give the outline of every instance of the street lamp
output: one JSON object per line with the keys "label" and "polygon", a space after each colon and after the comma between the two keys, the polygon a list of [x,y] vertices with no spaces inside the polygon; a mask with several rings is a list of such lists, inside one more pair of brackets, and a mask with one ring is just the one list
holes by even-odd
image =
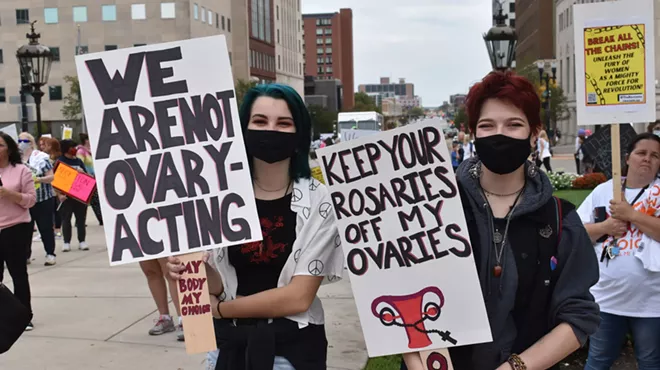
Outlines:
{"label": "street lamp", "polygon": [[548,131],[548,135],[552,143],[554,144],[555,130],[555,126],[551,127],[550,117],[551,101],[552,94],[550,89],[551,85],[550,80],[553,86],[556,82],[557,61],[550,61],[550,73],[546,72],[546,61],[540,60],[536,62],[539,73],[540,83],[545,85],[545,90],[543,94],[544,102],[543,100],[543,105],[545,112],[545,127]]}
{"label": "street lamp", "polygon": [[504,23],[509,16],[503,14],[502,4],[500,4],[498,14],[494,15],[493,20],[497,23],[486,33],[482,35],[486,45],[491,63],[493,69],[502,71],[510,69],[515,55],[515,51],[517,40],[517,36],[515,30]]}
{"label": "street lamp", "polygon": [[17,50],[16,55],[25,84],[31,88],[36,107],[37,129],[38,136],[41,136],[41,102],[44,92],[40,89],[47,84],[53,58],[53,54],[50,49],[46,46],[39,44],[40,34],[35,33],[34,25],[37,21],[31,22],[31,33],[25,35],[30,40],[28,44],[22,46]]}

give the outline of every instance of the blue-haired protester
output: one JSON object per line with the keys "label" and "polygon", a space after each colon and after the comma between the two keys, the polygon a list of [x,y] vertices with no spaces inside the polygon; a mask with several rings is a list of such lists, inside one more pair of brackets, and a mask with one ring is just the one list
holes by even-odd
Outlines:
{"label": "blue-haired protester", "polygon": [[[207,369],[230,370],[326,370],[327,346],[322,305],[317,293],[321,283],[339,281],[343,271],[343,258],[329,192],[325,186],[310,176],[309,155],[311,140],[311,118],[301,97],[289,86],[278,84],[258,85],[247,92],[240,110],[240,119],[250,167],[263,241],[214,250],[207,265],[208,282],[215,325],[218,350],[208,356]],[[178,258],[170,257],[168,267],[173,278],[180,279],[183,266]]]}

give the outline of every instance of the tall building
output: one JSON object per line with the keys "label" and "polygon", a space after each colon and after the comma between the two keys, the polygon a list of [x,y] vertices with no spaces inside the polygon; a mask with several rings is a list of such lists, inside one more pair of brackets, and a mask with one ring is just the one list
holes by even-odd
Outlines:
{"label": "tall building", "polygon": [[298,91],[301,96],[304,96],[303,52],[302,51],[303,31],[301,9],[301,0],[274,0],[275,8],[275,27],[276,37],[275,52],[277,61],[276,72],[276,81],[282,83],[292,86]]}
{"label": "tall building", "polygon": [[380,77],[380,83],[376,84],[360,84],[358,90],[371,96],[376,95],[380,95],[380,98],[395,98],[406,103],[406,105],[412,104],[412,106],[417,106],[421,105],[421,100],[414,93],[414,84],[406,82],[405,78],[401,78],[396,82],[392,82],[389,77]]}
{"label": "tall building", "polygon": [[517,68],[525,68],[540,59],[554,59],[554,31],[553,27],[554,23],[554,0],[517,0],[515,4],[515,23],[518,40],[515,59]]}
{"label": "tall building", "polygon": [[[498,14],[501,6],[503,13],[506,17],[506,24],[515,29],[516,27],[516,0],[492,0],[492,10],[493,16]],[[512,63],[512,68],[516,69],[516,64],[515,60]],[[497,23],[493,17],[493,27]],[[513,58],[515,59],[515,54]]]}
{"label": "tall building", "polygon": [[353,48],[353,18],[351,9],[341,9],[337,13],[314,14],[303,14],[304,28],[304,72],[306,76],[312,76],[319,79],[339,79],[343,87],[343,93],[342,110],[351,110],[354,105],[354,71]]}
{"label": "tall building", "polygon": [[275,44],[276,38],[274,26],[274,7],[273,0],[247,0],[249,33],[250,75],[255,78],[261,83],[270,83],[276,81],[276,55]]}
{"label": "tall building", "polygon": [[[66,121],[61,112],[63,99],[70,91],[64,77],[76,75],[74,57],[76,53],[78,25],[80,30],[80,52],[87,53],[221,34],[226,35],[235,78],[248,78],[245,57],[235,60],[233,53],[233,26],[247,25],[246,17],[234,23],[232,8],[234,3],[242,4],[242,0],[177,0],[163,1],[117,0],[105,2],[94,0],[77,0],[74,6],[56,5],[75,2],[44,2],[55,5],[43,7],[44,1],[2,0],[0,4],[0,22],[2,29],[2,39],[0,43],[0,123],[20,122],[20,87],[21,79],[18,63],[14,55],[18,47],[29,42],[25,37],[32,21],[38,21],[36,29],[41,35],[40,43],[50,47],[55,56],[52,66],[48,86],[43,86],[44,96],[42,102],[42,121],[47,125]],[[31,120],[34,116],[32,99],[28,97],[28,116]],[[199,73],[212,73],[212,71],[202,71]]]}

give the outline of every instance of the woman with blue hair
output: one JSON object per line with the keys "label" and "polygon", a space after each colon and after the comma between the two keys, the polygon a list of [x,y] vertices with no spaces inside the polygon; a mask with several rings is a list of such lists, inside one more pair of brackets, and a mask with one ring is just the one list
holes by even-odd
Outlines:
{"label": "woman with blue hair", "polygon": [[[262,231],[263,241],[214,250],[207,265],[208,283],[214,320],[218,350],[209,355],[208,368],[222,370],[326,370],[327,344],[324,326],[324,312],[317,291],[322,283],[338,281],[343,273],[343,258],[329,192],[323,184],[312,178],[309,163],[309,153],[311,141],[311,119],[303,100],[293,88],[280,84],[258,85],[247,92],[240,110],[240,117]],[[171,257],[168,266],[174,279],[180,279],[183,268],[178,258]]]}

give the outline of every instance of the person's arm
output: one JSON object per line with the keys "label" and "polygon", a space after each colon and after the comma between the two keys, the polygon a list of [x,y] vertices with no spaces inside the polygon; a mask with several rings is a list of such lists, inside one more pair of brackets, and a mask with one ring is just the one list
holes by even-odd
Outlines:
{"label": "person's arm", "polygon": [[[529,370],[537,370],[546,369],[551,367],[585,344],[589,335],[595,333],[600,323],[599,307],[588,290],[598,282],[599,276],[598,260],[588,236],[580,220],[575,212],[570,212],[563,220],[562,236],[558,249],[558,260],[559,276],[552,294],[550,311],[554,329],[519,355]],[[505,363],[498,369],[511,369],[510,365]]]}
{"label": "person's arm", "polygon": [[40,177],[37,178],[38,181],[37,182],[46,184],[51,183],[54,179],[54,174],[52,168],[51,170],[47,170],[44,174],[44,176]]}
{"label": "person's arm", "polygon": [[660,219],[657,214],[651,215],[635,210],[627,201],[623,200],[619,202],[613,201],[610,202],[610,211],[613,217],[635,225],[644,234],[656,241],[660,241]]}
{"label": "person's arm", "polygon": [[21,188],[19,192],[8,189],[3,187],[1,193],[3,197],[13,202],[26,209],[33,207],[36,202],[36,192],[34,186],[34,181],[31,172],[25,165],[21,172]]}

